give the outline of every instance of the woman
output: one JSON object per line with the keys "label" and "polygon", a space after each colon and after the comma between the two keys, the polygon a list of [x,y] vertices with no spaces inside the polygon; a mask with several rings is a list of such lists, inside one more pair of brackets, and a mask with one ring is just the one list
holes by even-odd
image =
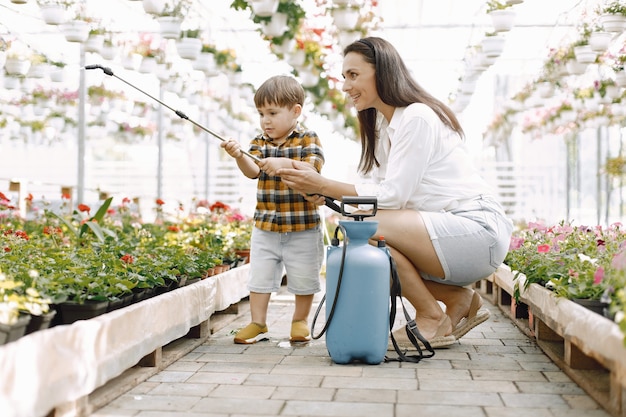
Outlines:
{"label": "woman", "polygon": [[[294,162],[291,168],[282,168],[278,173],[286,185],[306,195],[321,205],[325,196],[340,200],[342,196],[376,196],[379,209],[374,219],[379,222],[377,235],[384,236],[397,265],[404,296],[416,310],[415,320],[423,336],[435,347],[449,346],[489,316],[489,312],[480,308],[483,302],[476,292],[466,287],[490,275],[501,263],[507,253],[513,226],[500,205],[493,197],[491,187],[480,177],[463,145],[464,133],[453,112],[414,81],[397,50],[387,40],[369,36],[345,47],[342,72],[344,77],[343,91],[350,96],[358,112],[362,146],[359,172],[363,179],[363,183],[351,184],[337,181],[324,177],[304,164]],[[399,333],[395,339],[408,338]],[[446,306],[445,312],[438,301]]]}

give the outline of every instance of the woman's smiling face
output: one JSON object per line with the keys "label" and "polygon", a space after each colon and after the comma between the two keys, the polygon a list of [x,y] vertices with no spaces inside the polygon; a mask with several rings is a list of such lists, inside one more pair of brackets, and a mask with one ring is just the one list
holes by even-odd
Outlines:
{"label": "woman's smiling face", "polygon": [[375,69],[373,65],[365,61],[362,54],[354,52],[350,52],[344,56],[342,72],[344,79],[342,90],[348,94],[351,98],[357,111],[361,111],[371,108],[375,108],[380,101],[376,86],[375,73]]}

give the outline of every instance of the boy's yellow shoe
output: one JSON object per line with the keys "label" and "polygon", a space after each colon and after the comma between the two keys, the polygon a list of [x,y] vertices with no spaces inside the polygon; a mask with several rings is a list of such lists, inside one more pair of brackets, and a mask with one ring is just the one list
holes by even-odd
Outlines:
{"label": "boy's yellow shoe", "polygon": [[245,327],[237,332],[234,338],[234,344],[253,344],[259,341],[268,339],[268,334],[267,336],[268,329],[266,325],[262,325],[254,322],[252,322]]}
{"label": "boy's yellow shoe", "polygon": [[300,320],[292,322],[290,340],[292,342],[305,342],[310,340],[310,334],[307,322],[306,320]]}

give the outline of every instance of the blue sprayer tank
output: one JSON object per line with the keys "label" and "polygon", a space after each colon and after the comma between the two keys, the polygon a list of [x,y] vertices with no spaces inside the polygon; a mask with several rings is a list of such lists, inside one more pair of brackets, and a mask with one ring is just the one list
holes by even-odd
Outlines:
{"label": "blue sprayer tank", "polygon": [[[329,323],[326,332],[326,347],[334,363],[345,364],[355,361],[361,361],[370,364],[379,364],[384,360],[388,344],[390,329],[389,317],[390,309],[390,263],[388,249],[382,244],[376,247],[369,244],[367,240],[376,233],[378,221],[363,221],[363,217],[344,213],[344,204],[365,204],[373,202],[363,197],[344,197],[342,204],[342,214],[355,218],[355,221],[338,221],[345,233],[343,246],[332,244],[327,250],[326,281],[326,319]],[[334,302],[336,292],[341,275],[338,298]],[[376,213],[376,201],[374,197],[372,215]]]}

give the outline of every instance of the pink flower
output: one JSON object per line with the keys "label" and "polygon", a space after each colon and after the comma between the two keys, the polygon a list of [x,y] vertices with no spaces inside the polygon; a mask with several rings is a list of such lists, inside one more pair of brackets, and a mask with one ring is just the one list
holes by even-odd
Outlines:
{"label": "pink flower", "polygon": [[525,240],[524,238],[520,237],[512,236],[511,239],[510,243],[509,250],[516,250],[520,248],[523,244]]}
{"label": "pink flower", "polygon": [[603,267],[598,267],[595,272],[594,275],[594,279],[593,283],[596,285],[600,284],[602,281],[604,277],[604,271]]}

